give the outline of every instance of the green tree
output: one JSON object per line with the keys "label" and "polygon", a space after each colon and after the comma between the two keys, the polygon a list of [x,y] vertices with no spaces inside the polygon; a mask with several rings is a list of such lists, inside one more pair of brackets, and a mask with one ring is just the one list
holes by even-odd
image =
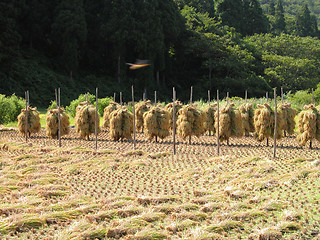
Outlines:
{"label": "green tree", "polygon": [[269,14],[274,16],[275,14],[275,4],[274,0],[270,0],[269,4],[268,13]]}
{"label": "green tree", "polygon": [[311,16],[310,9],[309,11],[308,4],[304,4],[300,11],[299,12],[296,16],[295,29],[297,35],[305,37],[306,36],[317,36],[318,33],[317,28],[315,25],[315,18]]}
{"label": "green tree", "polygon": [[215,7],[214,0],[173,0],[176,2],[180,9],[183,9],[186,5],[194,8],[197,12],[204,13],[208,13],[210,18],[215,16]]}
{"label": "green tree", "polygon": [[284,15],[284,10],[282,0],[278,0],[276,5],[275,14],[275,21],[273,27],[273,31],[279,34],[279,33],[286,32],[286,23]]}

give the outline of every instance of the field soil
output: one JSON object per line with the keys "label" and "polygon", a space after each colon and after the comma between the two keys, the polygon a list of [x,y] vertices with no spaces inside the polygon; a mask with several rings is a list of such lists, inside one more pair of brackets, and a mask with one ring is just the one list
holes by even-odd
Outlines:
{"label": "field soil", "polygon": [[102,131],[98,136],[98,149],[95,150],[94,136],[89,140],[80,140],[73,128],[69,137],[62,137],[62,147],[58,148],[58,140],[46,138],[44,130],[25,141],[24,137],[15,130],[3,129],[0,134],[0,239],[201,239],[320,239],[320,144],[315,141],[311,150],[308,146],[300,148],[293,135],[277,141],[277,158],[273,158],[273,139],[267,147],[265,142],[257,142],[252,136],[230,139],[229,145],[221,143],[220,156],[217,155],[216,137],[207,135],[199,138],[193,137],[191,144],[179,138],[176,148],[177,154],[172,154],[172,137],[156,142],[147,141],[143,133],[137,133],[137,141],[135,150],[132,141],[111,141],[108,131]]}

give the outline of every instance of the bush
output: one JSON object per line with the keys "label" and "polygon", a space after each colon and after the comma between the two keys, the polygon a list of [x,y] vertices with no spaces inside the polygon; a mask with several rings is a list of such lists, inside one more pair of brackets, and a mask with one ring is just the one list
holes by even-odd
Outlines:
{"label": "bush", "polygon": [[0,124],[4,124],[15,121],[17,120],[17,116],[20,114],[21,110],[21,109],[25,107],[25,101],[21,98],[18,97],[14,94],[9,97],[7,97],[4,95],[0,94]]}
{"label": "bush", "polygon": [[[107,98],[98,99],[98,112],[100,116],[103,116],[104,112],[104,110],[112,101],[113,103],[113,98],[109,97],[105,97]],[[95,106],[95,101],[94,104]]]}
{"label": "bush", "polygon": [[58,106],[57,105],[55,100],[52,100],[50,103],[49,108],[48,106],[47,111],[55,109],[57,109]]}

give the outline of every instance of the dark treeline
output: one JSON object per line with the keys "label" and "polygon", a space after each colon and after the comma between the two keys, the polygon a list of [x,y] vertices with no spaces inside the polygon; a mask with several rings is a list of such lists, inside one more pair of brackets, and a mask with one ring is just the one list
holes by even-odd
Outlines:
{"label": "dark treeline", "polygon": [[[123,92],[124,102],[131,99],[130,86],[134,85],[138,97],[146,90],[151,99],[154,90],[158,90],[158,99],[162,101],[170,99],[172,86],[176,86],[179,99],[184,100],[188,98],[190,86],[194,86],[194,99],[205,97],[208,89],[224,92],[229,91],[232,96],[242,96],[247,88],[250,96],[260,96],[273,87],[282,86],[285,80],[286,69],[277,70],[277,64],[286,63],[292,72],[291,78],[295,80],[294,84],[286,83],[287,90],[297,90],[316,86],[315,76],[318,72],[318,58],[311,56],[283,56],[279,59],[276,54],[270,52],[259,44],[260,40],[267,41],[273,46],[289,37],[287,27],[280,26],[287,23],[279,20],[279,6],[275,5],[275,14],[264,13],[258,0],[142,0],[59,0],[55,1],[39,0],[0,0],[0,93],[23,96],[25,90],[29,90],[31,95],[31,103],[46,107],[54,97],[54,89],[58,87],[62,89],[62,103],[66,104],[83,92],[94,92],[95,87],[99,87],[101,97],[112,96],[114,92]],[[298,36],[307,36],[318,37],[317,21],[308,11],[308,5],[304,5],[298,18],[294,34]],[[136,70],[129,70],[126,62],[133,62],[137,59],[149,59],[152,65]],[[301,84],[297,83],[296,68],[301,71],[305,82]],[[312,45],[318,50],[319,45],[316,38],[311,38]],[[310,21],[307,25],[313,27],[311,32],[305,29],[305,22]],[[301,59],[305,60],[300,67],[294,67]],[[313,70],[312,77],[302,71]],[[299,38],[294,41],[298,46],[303,39]],[[276,40],[275,35],[282,36]],[[271,37],[265,33],[272,33]]]}

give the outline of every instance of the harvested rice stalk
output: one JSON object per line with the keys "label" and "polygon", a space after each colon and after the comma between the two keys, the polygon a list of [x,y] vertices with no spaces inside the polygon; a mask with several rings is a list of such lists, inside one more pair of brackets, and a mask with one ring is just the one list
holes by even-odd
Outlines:
{"label": "harvested rice stalk", "polygon": [[170,116],[169,112],[162,108],[157,106],[158,107],[154,107],[149,111],[144,114],[144,125],[145,133],[148,137],[149,140],[151,140],[155,137],[157,142],[157,137],[163,139],[168,136],[170,135]]}
{"label": "harvested rice stalk", "polygon": [[[28,107],[27,116],[27,131],[30,138],[32,132],[33,133],[37,133],[40,131],[41,127],[39,113],[36,107],[34,108]],[[21,113],[19,114],[17,118],[18,120],[18,128],[20,133],[24,135],[25,135],[25,133],[26,111],[25,109],[21,109]]]}
{"label": "harvested rice stalk", "polygon": [[[320,114],[313,104],[308,105],[304,106],[304,110],[299,113],[297,117],[297,122],[298,134],[296,138],[300,146],[305,146],[308,141],[310,141],[310,147],[312,147],[311,143],[313,139],[317,139],[319,140],[320,138],[317,138],[317,130],[319,133],[319,129],[317,128],[318,119]],[[319,123],[318,127],[319,127],[320,123]]]}
{"label": "harvested rice stalk", "polygon": [[[53,109],[48,111],[46,119],[46,130],[47,136],[51,137],[52,138],[58,138],[59,126],[58,118],[59,112],[59,110],[57,109]],[[60,129],[61,136],[69,134],[69,116],[65,113],[63,109],[60,109],[60,117],[61,131]]]}
{"label": "harvested rice stalk", "polygon": [[104,109],[103,122],[102,126],[105,128],[109,128],[110,120],[110,116],[112,112],[120,108],[121,107],[120,104],[119,104],[115,102],[112,102]]}
{"label": "harvested rice stalk", "polygon": [[76,112],[78,112],[82,107],[90,104],[90,102],[89,101],[85,101],[83,102],[79,102],[78,106],[76,108]]}
{"label": "harvested rice stalk", "polygon": [[116,141],[120,139],[132,139],[133,127],[133,114],[128,111],[128,110],[124,108],[120,108],[112,112],[110,116],[110,137]]}
{"label": "harvested rice stalk", "polygon": [[[165,110],[167,110],[169,112],[170,116],[170,128],[172,131],[173,125],[173,121],[172,123],[173,115],[172,117],[173,113],[173,103],[171,103],[173,102],[169,103],[165,106]],[[179,113],[179,111],[183,106],[181,102],[177,100],[175,102],[175,112],[176,116],[175,117],[176,121],[177,121]]]}
{"label": "harvested rice stalk", "polygon": [[191,137],[194,135],[198,137],[204,134],[205,132],[205,128],[204,123],[206,119],[206,116],[203,111],[198,110],[195,105],[187,105],[182,107],[179,111],[179,115],[177,121],[177,133],[184,139],[186,139],[189,135],[189,143],[191,143]]}
{"label": "harvested rice stalk", "polygon": [[[230,137],[242,137],[244,132],[241,115],[240,111],[233,108],[234,104],[233,103],[229,103],[224,107],[219,110],[220,114],[219,119],[219,130],[220,140],[223,141],[227,140],[228,141]],[[216,111],[215,116],[215,127],[217,130],[218,126],[218,118],[217,120],[218,115]]]}
{"label": "harvested rice stalk", "polygon": [[283,125],[283,130],[290,135],[294,134],[295,125],[295,121],[294,119],[296,115],[296,110],[292,108],[290,103],[284,103],[280,105],[279,106],[278,108],[279,116],[280,114],[284,122]]}
{"label": "harvested rice stalk", "polygon": [[254,111],[251,103],[245,103],[240,106],[239,107],[239,112],[240,110],[243,126],[245,133],[246,136],[249,136],[249,133],[255,131],[254,124]]}
{"label": "harvested rice stalk", "polygon": [[212,131],[212,134],[215,134],[215,125],[214,127],[215,119],[215,113],[217,109],[217,103],[212,104],[214,105],[207,105],[203,110],[206,116],[206,121],[204,122],[205,130],[209,132],[209,134],[210,136]]}
{"label": "harvested rice stalk", "polygon": [[[89,103],[88,102],[84,102],[77,106],[76,114],[75,119],[75,123],[77,132],[79,133],[81,138],[85,139],[87,137],[88,140],[90,140],[89,135],[95,133],[95,127],[96,113],[96,109],[93,105],[89,105]],[[99,114],[97,121],[99,125]],[[100,131],[100,127],[98,127],[98,134]]]}
{"label": "harvested rice stalk", "polygon": [[[254,133],[255,138],[259,141],[264,141],[262,140],[267,139],[267,145],[268,143],[268,139],[274,137],[275,118],[275,114],[273,109],[272,109],[268,103],[263,104],[265,105],[258,105],[254,115],[255,135]],[[282,116],[278,111],[277,113],[277,129],[276,138],[279,139],[282,137],[283,121]]]}
{"label": "harvested rice stalk", "polygon": [[137,130],[138,130],[142,129],[143,132],[143,127],[144,122],[143,118],[144,114],[145,113],[150,110],[151,106],[152,106],[150,100],[146,100],[148,101],[142,101],[138,102],[135,106],[136,122],[136,126]]}

